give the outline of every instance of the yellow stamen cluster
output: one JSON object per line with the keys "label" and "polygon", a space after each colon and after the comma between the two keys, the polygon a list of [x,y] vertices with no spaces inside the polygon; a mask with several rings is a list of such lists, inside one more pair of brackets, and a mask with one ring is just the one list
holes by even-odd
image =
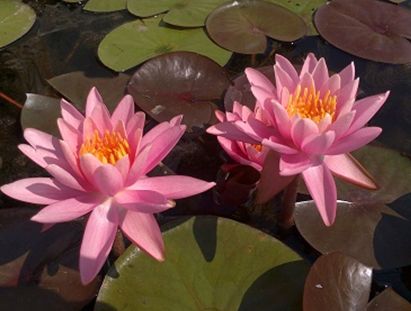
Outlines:
{"label": "yellow stamen cluster", "polygon": [[337,100],[337,96],[330,96],[330,91],[327,91],[324,97],[321,98],[321,95],[319,91],[316,92],[315,87],[311,86],[309,90],[306,87],[301,93],[301,86],[299,85],[295,91],[294,94],[290,95],[288,104],[286,109],[290,117],[297,113],[302,118],[308,118],[312,120],[318,124],[327,114],[331,115],[332,121],[334,121],[336,109]]}
{"label": "yellow stamen cluster", "polygon": [[114,165],[117,161],[130,153],[130,148],[127,140],[118,132],[114,131],[110,132],[106,130],[102,138],[98,130],[95,130],[93,136],[91,137],[88,136],[86,140],[82,145],[79,152],[79,156],[81,156],[88,153],[92,154],[104,164],[109,163]]}

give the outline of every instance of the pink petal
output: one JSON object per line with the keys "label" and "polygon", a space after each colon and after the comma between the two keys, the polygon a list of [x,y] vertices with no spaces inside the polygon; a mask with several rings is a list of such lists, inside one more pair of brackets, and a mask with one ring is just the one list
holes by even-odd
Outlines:
{"label": "pink petal", "polygon": [[83,174],[87,181],[95,187],[97,188],[97,186],[94,182],[94,174],[97,168],[103,165],[102,162],[97,159],[94,155],[90,154],[85,154],[80,157],[80,167]]}
{"label": "pink petal", "polygon": [[188,176],[172,175],[170,176],[163,176],[153,177],[141,179],[134,185],[129,189],[148,190],[153,190],[162,194],[165,198],[169,199],[179,199],[199,194],[212,188],[216,184],[213,182],[208,182]]}
{"label": "pink petal", "polygon": [[252,68],[246,68],[245,71],[246,76],[251,86],[257,86],[263,89],[264,89],[273,95],[276,94],[276,90],[272,82],[263,74],[257,70],[256,70]]}
{"label": "pink petal", "polygon": [[321,155],[325,153],[328,148],[332,145],[335,139],[335,134],[333,131],[329,131],[323,134],[314,134],[310,136],[305,139],[301,146],[302,152],[303,150],[306,154],[317,155]]}
{"label": "pink petal", "polygon": [[316,65],[311,73],[315,83],[317,90],[327,81],[327,82],[331,80],[329,77],[328,70],[326,63],[324,59],[325,58],[320,58]]}
{"label": "pink petal", "polygon": [[332,173],[336,176],[347,181],[364,188],[372,190],[376,190],[379,188],[374,178],[367,172],[363,166],[359,163],[348,153],[344,154],[331,156],[326,156],[324,161],[327,166]]}
{"label": "pink petal", "polygon": [[274,141],[273,139],[275,138],[271,137],[268,139],[263,139],[262,144],[262,145],[266,146],[271,149],[282,154],[293,154],[298,153],[298,150],[295,148],[289,146],[282,142]]}
{"label": "pink petal", "polygon": [[286,140],[290,140],[291,138],[291,128],[292,124],[290,118],[290,117],[284,107],[278,103],[273,101],[272,103],[273,111],[275,117],[276,123],[276,127],[277,129]]}
{"label": "pink petal", "polygon": [[97,187],[100,192],[105,195],[110,197],[115,195],[122,188],[124,184],[122,176],[118,170],[111,164],[103,164],[95,169],[93,176],[94,183]]}
{"label": "pink petal", "polygon": [[[150,155],[147,160],[145,168],[142,174],[144,175],[152,170],[159,162],[163,160],[174,147],[182,136],[184,134],[185,128],[181,126],[175,126],[165,131],[160,134],[151,142],[152,144]],[[143,147],[146,144],[142,144]],[[143,138],[144,141],[144,135]]]}
{"label": "pink petal", "polygon": [[65,161],[63,161],[67,163],[71,170],[71,172],[75,173],[78,177],[83,178],[82,172],[81,171],[78,165],[78,159],[72,152],[68,144],[64,141],[60,141],[61,149],[64,155]]}
{"label": "pink petal", "polygon": [[386,100],[389,95],[389,92],[385,92],[387,93],[368,97],[358,101],[354,103],[353,109],[356,113],[353,123],[349,129],[345,134],[348,135],[354,132],[366,124],[375,114],[379,110]]}
{"label": "pink petal", "polygon": [[328,149],[326,153],[328,155],[335,155],[350,152],[359,148],[367,144],[376,138],[382,131],[382,129],[377,127],[366,127],[357,131],[352,134],[341,139]]}
{"label": "pink petal", "polygon": [[69,188],[52,178],[28,178],[26,179],[19,180],[9,184],[4,185],[0,188],[2,192],[15,199],[34,204],[51,204],[69,198],[78,196],[83,194],[83,192]]}
{"label": "pink petal", "polygon": [[340,109],[341,111],[341,107],[343,104],[344,106],[347,101],[355,99],[355,98],[357,94],[359,84],[359,80],[358,78],[356,79],[351,81],[351,82],[344,86],[342,86],[339,92],[337,100],[337,114],[339,114]]}
{"label": "pink petal", "polygon": [[57,165],[53,164],[50,165],[49,165],[45,168],[48,173],[49,173],[57,180],[68,187],[71,188],[81,191],[86,191],[88,188],[82,180],[76,176],[75,176],[63,168]]}
{"label": "pink petal", "polygon": [[60,154],[60,150],[59,139],[51,135],[33,128],[29,128],[24,131],[24,137],[29,143],[32,146],[36,149],[39,147],[43,147],[42,148],[50,151],[56,153],[56,156]]}
{"label": "pink petal", "polygon": [[112,131],[113,127],[110,118],[110,114],[106,106],[104,105],[96,105],[91,114],[89,117],[93,120],[97,127],[97,128],[101,134],[104,134],[107,129],[110,133]]}
{"label": "pink petal", "polygon": [[93,87],[90,91],[87,98],[86,104],[85,115],[86,117],[90,117],[92,113],[92,112],[96,106],[100,106],[104,105],[101,95],[95,87]]}
{"label": "pink petal", "polygon": [[139,111],[132,116],[128,123],[126,123],[126,129],[129,137],[133,136],[133,132],[134,134],[138,129],[142,131],[143,131],[145,123],[145,115],[143,112]]}
{"label": "pink petal", "polygon": [[146,144],[151,143],[158,137],[167,133],[170,129],[175,128],[179,129],[183,134],[185,129],[181,126],[175,126],[177,127],[172,126],[169,122],[162,122],[153,128],[144,135],[142,139],[140,147],[143,148]]}
{"label": "pink petal", "polygon": [[221,136],[217,137],[217,138],[221,146],[224,150],[230,157],[232,159],[236,162],[242,164],[246,164],[247,166],[250,162],[247,155],[239,146],[239,144],[244,144],[242,143],[227,139]]}
{"label": "pink petal", "polygon": [[332,123],[332,119],[330,115],[327,113],[320,121],[317,125],[319,130],[319,133],[323,133],[328,130],[328,129]]}
{"label": "pink petal", "polygon": [[172,127],[176,126],[180,126],[183,119],[183,115],[179,115],[174,117],[169,121],[169,122],[171,126]]}
{"label": "pink petal", "polygon": [[[316,86],[319,88],[316,90],[319,90],[321,95],[323,96],[327,93],[326,92],[330,91],[330,96],[338,95],[340,90],[341,86],[340,76],[337,74],[335,74],[329,78],[324,84],[320,85],[316,84]],[[338,96],[337,100],[340,99]]]}
{"label": "pink petal", "polygon": [[80,272],[82,283],[87,284],[94,279],[102,267],[112,247],[117,230],[119,220],[118,217],[118,209],[112,201],[114,200],[109,199],[96,207],[90,215],[85,230],[80,250]]}
{"label": "pink petal", "polygon": [[250,118],[247,123],[248,127],[242,128],[244,129],[241,130],[249,132],[247,133],[258,142],[261,142],[263,138],[268,138],[272,136],[274,136],[278,138],[281,137],[277,130],[273,127],[267,125],[257,119],[251,118]]}
{"label": "pink petal", "polygon": [[262,104],[263,106],[266,101],[270,101],[272,99],[276,99],[276,96],[266,89],[264,89],[258,86],[252,86],[251,89],[252,92],[257,101]]}
{"label": "pink petal", "polygon": [[123,207],[132,211],[142,213],[159,213],[171,208],[175,206],[175,203],[169,201],[161,194],[154,187],[155,191],[151,190],[125,190],[118,193],[115,197],[116,202]]}
{"label": "pink petal", "polygon": [[126,184],[126,183],[130,169],[130,159],[129,155],[127,155],[123,157],[116,162],[115,167],[120,173],[122,176],[124,184]]}
{"label": "pink petal", "polygon": [[304,62],[303,66],[300,73],[300,77],[301,77],[307,73],[311,74],[313,71],[318,62],[318,61],[313,53],[309,53],[306,58]]}
{"label": "pink petal", "polygon": [[148,159],[151,152],[152,145],[148,144],[142,149],[134,161],[134,162],[131,167],[126,180],[125,185],[127,187],[137,182],[140,177],[142,176],[147,164]]}
{"label": "pink petal", "polygon": [[280,175],[283,176],[294,176],[304,171],[313,165],[312,161],[306,154],[302,153],[298,153],[296,154],[285,154],[281,155],[280,161],[279,164]]}
{"label": "pink petal", "polygon": [[355,66],[353,62],[352,62],[347,66],[344,69],[338,73],[341,79],[341,86],[344,87],[353,81],[355,77]]}
{"label": "pink petal", "polygon": [[66,121],[64,119],[60,118],[57,122],[62,137],[65,142],[67,143],[74,154],[78,154],[79,149],[83,141],[82,134],[76,129]]}
{"label": "pink petal", "polygon": [[152,214],[136,213],[138,212],[127,211],[120,222],[120,225],[125,235],[135,244],[141,249],[158,261],[164,261],[165,257],[165,248],[161,232],[156,220]]}
{"label": "pink petal", "polygon": [[19,150],[34,162],[38,165],[44,168],[45,167],[50,163],[45,160],[46,159],[51,159],[55,160],[56,158],[55,154],[45,149],[39,148],[37,150],[32,147],[26,144],[22,144],[18,146]]}
{"label": "pink petal", "polygon": [[[308,90],[313,86],[315,86],[315,82],[311,74],[307,73],[303,75],[302,76],[300,80],[301,90],[304,90],[306,87]],[[294,92],[293,90],[292,93]]]}
{"label": "pink petal", "polygon": [[[90,139],[94,136],[96,130],[98,131],[97,125],[95,123],[91,118],[87,117],[84,121],[83,123],[82,134],[82,143]],[[101,133],[101,132],[98,134],[103,135],[104,133],[105,132]]]}
{"label": "pink petal", "polygon": [[328,131],[334,131],[335,133],[335,139],[336,141],[345,134],[349,127],[350,127],[355,116],[355,111],[352,111],[348,113],[341,116],[333,123],[329,126]]}
{"label": "pink petal", "polygon": [[337,193],[335,183],[330,171],[325,164],[320,164],[309,168],[302,173],[305,183],[313,199],[322,218],[325,225],[330,226],[334,223],[336,215],[337,209]]}
{"label": "pink petal", "polygon": [[61,102],[61,113],[64,120],[65,120],[74,127],[78,130],[80,130],[80,126],[84,119],[84,116],[72,105],[64,99],[62,99]]}
{"label": "pink petal", "polygon": [[276,62],[274,66],[275,78],[275,83],[277,90],[277,99],[281,95],[281,91],[284,87],[293,93],[298,83],[299,79],[297,72],[292,64],[284,57],[276,53],[275,60]]}
{"label": "pink petal", "polygon": [[113,113],[111,118],[111,122],[113,127],[117,124],[117,122],[121,120],[122,121],[126,124],[130,121],[134,114],[134,101],[132,96],[130,95],[126,95],[120,102],[117,106]]}
{"label": "pink petal", "polygon": [[60,201],[49,205],[42,209],[35,215],[30,219],[37,222],[46,223],[57,223],[70,221],[80,217],[86,214],[98,205],[104,201],[104,197],[96,193],[90,193],[81,196]]}
{"label": "pink petal", "polygon": [[258,205],[263,204],[267,202],[272,198],[279,193],[294,180],[295,176],[281,176],[279,172],[279,163],[280,155],[276,152],[270,150],[266,156],[263,168],[261,174],[260,182],[259,182],[254,203]]}
{"label": "pink petal", "polygon": [[[216,110],[215,113],[215,115],[219,122],[224,122],[226,120],[226,116],[225,113],[219,110]],[[234,103],[236,103],[235,101]]]}
{"label": "pink petal", "polygon": [[300,147],[306,138],[314,134],[319,134],[319,130],[317,125],[315,122],[310,119],[306,118],[300,118],[298,117],[296,121],[292,124],[291,129],[291,135],[294,142],[297,147]]}
{"label": "pink petal", "polygon": [[259,142],[258,140],[254,139],[247,134],[240,130],[239,129],[237,125],[239,125],[231,122],[223,122],[210,127],[206,130],[207,132],[208,133],[213,135],[222,136],[228,139],[240,141],[253,144],[258,144]]}

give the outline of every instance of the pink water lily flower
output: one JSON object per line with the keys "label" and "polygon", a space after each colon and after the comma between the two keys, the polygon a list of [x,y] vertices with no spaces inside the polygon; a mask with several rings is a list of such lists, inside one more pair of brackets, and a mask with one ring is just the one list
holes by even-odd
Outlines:
{"label": "pink water lily flower", "polygon": [[165,248],[159,227],[153,214],[172,208],[175,204],[172,200],[194,195],[210,189],[215,184],[185,176],[172,176],[150,177],[146,175],[171,151],[185,131],[185,126],[180,124],[182,117],[175,117],[169,122],[164,122],[156,126],[143,136],[145,114],[141,112],[134,113],[134,101],[130,95],[125,95],[111,116],[97,90],[93,87],[87,98],[85,117],[65,100],[60,101],[62,117],[57,121],[63,140],[34,129],[26,129],[24,136],[30,145],[19,145],[20,150],[36,163],[46,169],[52,177],[23,179],[1,187],[2,191],[13,198],[31,203],[48,205],[32,217],[33,221],[49,224],[70,221],[90,213],[86,226],[80,251],[80,271],[82,283],[87,284],[97,275],[111,250],[118,226],[129,239],[154,258],[160,261],[165,259]]}
{"label": "pink water lily flower", "polygon": [[359,79],[355,79],[354,63],[348,66],[339,73],[329,76],[327,65],[323,58],[317,60],[313,54],[309,54],[299,75],[288,59],[276,54],[276,62],[274,66],[275,86],[265,76],[255,69],[247,68],[245,72],[250,83],[252,91],[268,122],[263,122],[251,117],[245,122],[231,122],[231,124],[218,124],[209,132],[231,139],[237,139],[252,143],[260,143],[281,154],[279,165],[280,176],[293,176],[301,173],[308,189],[315,202],[325,224],[329,226],[334,222],[336,216],[337,200],[336,186],[332,174],[363,187],[377,190],[377,185],[370,175],[348,153],[374,140],[382,132],[379,127],[363,127],[380,108],[387,99],[389,92],[372,96],[356,101]]}

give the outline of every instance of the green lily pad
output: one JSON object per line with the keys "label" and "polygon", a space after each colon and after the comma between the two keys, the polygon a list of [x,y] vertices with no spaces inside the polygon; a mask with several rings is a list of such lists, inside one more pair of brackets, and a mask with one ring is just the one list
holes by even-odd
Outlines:
{"label": "green lily pad", "polygon": [[203,217],[193,217],[178,225],[168,224],[163,234],[166,250],[166,262],[159,263],[134,246],[129,247],[109,271],[105,279],[98,296],[95,310],[177,310],[242,310],[301,310],[302,291],[309,266],[297,255],[276,239],[248,226],[228,219],[207,216]]}
{"label": "green lily pad", "polygon": [[304,21],[297,15],[282,6],[264,1],[256,0],[239,0],[226,3],[218,7],[208,16],[206,24],[207,30],[211,38],[219,45],[227,49],[239,53],[248,54],[265,53],[267,46],[267,41],[266,36],[282,41],[289,42],[294,41],[302,37],[308,31]]}
{"label": "green lily pad", "polygon": [[407,239],[411,234],[411,220],[410,197],[411,187],[411,163],[410,159],[391,149],[369,145],[352,152],[354,156],[376,180],[380,187],[377,191],[367,190],[337,179],[338,204],[336,221],[332,226],[328,227],[324,225],[322,220],[313,201],[297,202],[294,215],[296,226],[305,239],[315,248],[322,253],[326,253],[334,251],[339,251],[354,257],[369,266],[376,268],[396,268],[411,264],[411,246]]}
{"label": "green lily pad", "polygon": [[304,293],[304,311],[339,310],[366,310],[371,287],[372,275],[372,270],[357,260],[341,253],[336,252],[321,256],[311,268],[305,284]]}
{"label": "green lily pad", "polygon": [[320,34],[329,42],[344,51],[363,58],[381,62],[400,64],[405,64],[411,62],[411,24],[411,11],[393,4],[386,3],[379,1],[363,0],[359,1],[355,0],[334,0],[320,7],[317,11],[314,18],[315,24]]}
{"label": "green lily pad", "polygon": [[158,56],[148,61],[140,67],[132,77],[128,85],[128,89],[138,106],[158,122],[167,121],[178,115],[184,114],[183,122],[187,127],[188,132],[204,130],[205,124],[216,124],[215,113],[216,107],[212,101],[220,99],[230,83],[229,76],[223,68],[212,60],[204,56],[190,52],[173,52]]}
{"label": "green lily pad", "polygon": [[4,0],[0,0],[0,48],[9,44],[15,41],[21,37],[25,34],[31,29],[35,22],[36,18],[36,14],[34,10],[28,5],[18,1]]}
{"label": "green lily pad", "polygon": [[123,71],[138,65],[155,56],[174,51],[186,51],[198,53],[211,58],[222,66],[226,64],[231,56],[231,52],[223,49],[218,46],[210,40],[202,28],[188,29],[183,30],[176,28],[168,27],[165,23],[161,21],[162,16],[127,23],[110,32],[101,42],[98,49],[98,56],[103,63],[110,68],[116,71]]}
{"label": "green lily pad", "polygon": [[116,11],[125,10],[126,6],[127,0],[89,0],[86,4],[83,9],[87,11],[98,12],[112,12]]}
{"label": "green lily pad", "polygon": [[158,0],[154,1],[150,0],[128,0],[127,7],[130,13],[140,17],[148,17],[168,11],[165,15],[163,19],[166,23],[177,26],[186,27],[199,27],[204,26],[207,16],[218,6],[227,1],[225,0]]}
{"label": "green lily pad", "polygon": [[282,6],[286,8],[300,16],[305,22],[308,28],[308,31],[306,35],[319,35],[313,23],[313,14],[317,8],[324,4],[328,3],[328,0],[307,0],[303,1],[299,0],[264,0],[266,1],[274,3]]}

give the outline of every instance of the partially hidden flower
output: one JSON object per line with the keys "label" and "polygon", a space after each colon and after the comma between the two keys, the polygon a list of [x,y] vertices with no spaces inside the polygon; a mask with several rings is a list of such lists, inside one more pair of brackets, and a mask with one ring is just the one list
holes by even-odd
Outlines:
{"label": "partially hidden flower", "polygon": [[375,139],[382,132],[380,127],[363,127],[380,108],[387,99],[389,92],[364,98],[356,101],[359,79],[355,79],[354,63],[348,66],[339,73],[329,76],[327,65],[323,58],[317,60],[313,54],[308,54],[299,75],[288,59],[276,54],[276,62],[274,66],[275,86],[261,72],[248,67],[245,72],[251,85],[251,90],[267,122],[263,122],[256,118],[249,118],[244,122],[233,122],[227,121],[216,125],[208,130],[209,133],[254,144],[259,143],[279,153],[279,176],[287,177],[301,174],[325,224],[329,226],[335,221],[337,205],[337,191],[332,174],[362,187],[373,189],[378,188],[374,180],[349,153],[354,150],[361,147]]}
{"label": "partially hidden flower", "polygon": [[19,145],[20,150],[31,159],[46,170],[53,177],[24,179],[1,187],[2,191],[13,198],[31,203],[48,205],[32,217],[33,221],[49,224],[70,221],[89,213],[80,251],[80,272],[82,283],[87,284],[96,276],[104,263],[112,247],[118,226],[130,240],[155,259],[163,261],[165,257],[165,248],[159,227],[153,214],[172,208],[176,204],[172,200],[194,195],[210,189],[215,184],[190,177],[174,175],[170,176],[150,177],[146,176],[174,147],[185,131],[185,126],[181,124],[181,116],[175,117],[169,122],[164,122],[156,126],[143,136],[145,114],[141,112],[134,113],[134,101],[130,95],[125,95],[111,116],[97,91],[94,87],[87,97],[85,117],[65,100],[61,101],[62,118],[57,120],[62,140],[35,129],[25,129],[24,136],[30,145]]}

